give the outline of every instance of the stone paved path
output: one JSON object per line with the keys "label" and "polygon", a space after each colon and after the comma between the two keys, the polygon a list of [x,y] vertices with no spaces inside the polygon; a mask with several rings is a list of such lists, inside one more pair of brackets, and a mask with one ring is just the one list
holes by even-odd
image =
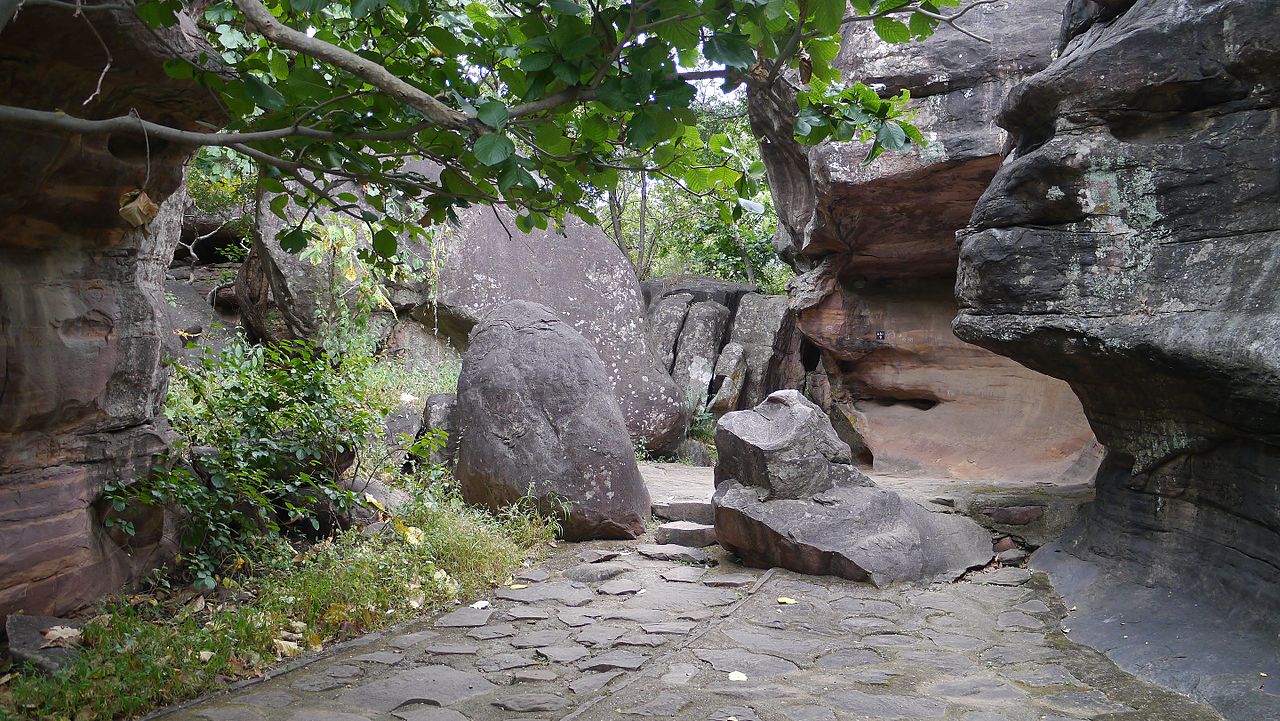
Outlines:
{"label": "stone paved path", "polygon": [[1070,615],[1041,578],[1016,567],[984,572],[957,584],[881,589],[839,580],[735,567],[717,546],[706,550],[717,565],[709,568],[643,556],[635,543],[595,543],[565,546],[540,567],[524,572],[523,588],[499,588],[481,610],[465,606],[424,623],[373,639],[262,683],[182,709],[166,718],[175,721],[485,721],[493,719],[602,720],[644,717],[714,721],[835,721],[852,720],[1061,721],[1084,720],[1198,721],[1221,718],[1206,707],[1138,681],[1095,652],[1069,642],[1062,630]]}

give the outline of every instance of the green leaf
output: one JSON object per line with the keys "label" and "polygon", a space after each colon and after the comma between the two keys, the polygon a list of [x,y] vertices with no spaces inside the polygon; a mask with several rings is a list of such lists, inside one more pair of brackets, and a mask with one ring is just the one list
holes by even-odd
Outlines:
{"label": "green leaf", "polygon": [[437,26],[432,26],[423,30],[422,34],[431,44],[442,52],[456,57],[466,53],[467,47],[464,42],[452,33],[445,29]]}
{"label": "green leaf", "polygon": [[296,12],[305,13],[313,13],[318,12],[329,4],[329,0],[290,0],[289,4]]}
{"label": "green leaf", "polygon": [[939,21],[935,19],[919,13],[913,13],[909,19],[908,27],[911,34],[915,39],[922,40],[932,35],[936,28]]}
{"label": "green leaf", "polygon": [[372,244],[375,251],[380,255],[386,258],[393,258],[396,254],[398,242],[395,234],[389,230],[384,228],[377,231],[372,238]]}
{"label": "green leaf", "polygon": [[908,42],[911,38],[911,32],[907,25],[898,20],[888,17],[878,17],[873,22],[874,30],[881,39],[889,43],[903,43]]}
{"label": "green leaf", "polygon": [[184,60],[178,59],[165,60],[163,67],[166,74],[170,77],[176,79],[188,79],[194,77],[194,68],[191,64]]}
{"label": "green leaf", "polygon": [[509,119],[509,110],[502,102],[495,100],[490,100],[476,106],[477,113],[477,117],[488,126],[497,129],[503,128],[507,123]]}
{"label": "green leaf", "polygon": [[551,67],[555,60],[555,56],[547,52],[537,52],[523,57],[520,62],[521,69],[530,72],[537,72]]}
{"label": "green leaf", "polygon": [[498,165],[505,161],[513,155],[515,150],[513,142],[505,135],[494,133],[482,136],[476,141],[473,147],[473,151],[477,159],[485,165],[490,167]]}
{"label": "green leaf", "polygon": [[389,0],[352,0],[352,15],[356,18],[362,18],[386,5]]}
{"label": "green leaf", "polygon": [[570,0],[550,0],[549,5],[554,11],[560,14],[575,15],[579,15],[585,12],[583,8]]}
{"label": "green leaf", "polygon": [[244,79],[246,90],[249,96],[259,107],[269,110],[281,110],[285,105],[285,99],[277,90],[255,76],[247,74]]}
{"label": "green leaf", "polygon": [[876,142],[888,150],[893,151],[900,151],[907,145],[907,134],[896,122],[886,122],[876,131]]}
{"label": "green leaf", "polygon": [[751,67],[756,62],[756,56],[752,49],[747,36],[733,33],[722,33],[718,32],[705,42],[703,48],[704,55],[709,61],[721,63],[729,67],[744,69]]}
{"label": "green leaf", "polygon": [[846,7],[845,0],[816,0],[814,11],[814,23],[816,28],[826,34],[835,34],[839,32]]}
{"label": "green leaf", "polygon": [[308,233],[303,229],[299,227],[295,227],[279,235],[278,240],[280,247],[286,252],[290,254],[296,254],[302,251],[308,244]]}

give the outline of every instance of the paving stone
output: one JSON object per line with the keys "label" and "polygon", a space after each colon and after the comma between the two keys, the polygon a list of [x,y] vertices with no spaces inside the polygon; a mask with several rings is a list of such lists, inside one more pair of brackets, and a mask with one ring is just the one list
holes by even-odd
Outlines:
{"label": "paving stone", "polygon": [[336,679],[353,679],[361,677],[364,673],[362,669],[356,666],[344,664],[340,664],[329,667],[324,672],[329,676]]}
{"label": "paving stone", "polygon": [[745,624],[741,626],[723,629],[723,633],[746,649],[790,658],[813,656],[822,647],[823,640],[812,635],[762,628]]}
{"label": "paving stone", "polygon": [[297,710],[288,717],[288,721],[371,721],[368,717],[363,715],[320,708],[306,708]]}
{"label": "paving stone", "polygon": [[635,594],[643,590],[643,586],[633,581],[625,579],[615,579],[601,584],[597,589],[598,592],[605,595],[614,595],[614,596]]}
{"label": "paving stone", "polygon": [[263,717],[261,713],[253,708],[241,706],[226,706],[202,709],[196,714],[201,718],[211,721],[260,721]]}
{"label": "paving stone", "polygon": [[391,711],[411,703],[425,703],[439,706],[448,705],[473,697],[490,693],[497,688],[478,673],[458,670],[444,665],[429,665],[395,673],[391,675],[347,690],[338,696],[338,701],[344,705]]}
{"label": "paving stone", "polygon": [[571,608],[559,611],[557,617],[561,622],[571,627],[582,627],[594,623],[601,613],[594,611],[585,611]]}
{"label": "paving stone", "polygon": [[1019,564],[1028,559],[1028,554],[1024,549],[1018,548],[1013,548],[998,552],[995,557],[1000,563],[1012,565]]}
{"label": "paving stone", "polygon": [[569,702],[561,696],[547,693],[526,693],[504,696],[491,702],[493,706],[505,710],[520,713],[561,710],[569,706]]}
{"label": "paving stone", "polygon": [[624,608],[641,609],[654,609],[669,613],[697,609],[705,609],[728,605],[740,598],[739,593],[728,589],[719,589],[709,588],[699,585],[665,582],[658,582],[648,586],[644,594],[634,595],[624,603]]}
{"label": "paving stone", "polygon": [[254,691],[238,697],[238,703],[246,705],[264,708],[281,709],[290,707],[298,703],[298,697],[287,691],[279,689]]}
{"label": "paving stone", "polygon": [[466,716],[455,710],[430,706],[417,706],[396,711],[392,714],[403,721],[469,721]]}
{"label": "paving stone", "polygon": [[864,636],[861,640],[866,645],[874,647],[886,647],[895,648],[915,646],[922,644],[922,640],[907,635],[894,633],[876,633]]}
{"label": "paving stone", "polygon": [[974,651],[993,644],[989,642],[969,635],[940,631],[927,630],[922,634],[940,648],[961,651]]}
{"label": "paving stone", "polygon": [[4,630],[7,635],[8,643],[7,650],[15,662],[23,662],[31,664],[44,673],[53,674],[70,664],[81,654],[78,647],[46,646],[46,639],[42,631],[55,627],[82,628],[81,623],[63,618],[13,613],[6,616],[4,620]]}
{"label": "paving stone", "polygon": [[1041,613],[1046,613],[1050,611],[1049,607],[1041,599],[1034,599],[1014,606],[1014,610],[1030,614]]}
{"label": "paving stone", "polygon": [[997,645],[980,652],[979,656],[981,660],[1001,666],[1033,661],[1047,660],[1060,657],[1061,653],[1054,649],[1040,647]]}
{"label": "paving stone", "polygon": [[1079,716],[1092,717],[1096,715],[1127,712],[1134,710],[1126,705],[1114,702],[1101,692],[1096,690],[1086,691],[1064,691],[1038,698],[1038,703],[1055,711]]}
{"label": "paving stone", "polygon": [[473,644],[449,643],[442,643],[429,645],[424,649],[425,653],[433,655],[473,655],[478,653],[479,647]]}
{"label": "paving stone", "polygon": [[998,569],[977,573],[970,577],[971,583],[983,585],[1019,586],[1029,582],[1032,573],[1026,569],[1014,567],[1003,567]]}
{"label": "paving stone", "polygon": [[388,645],[401,650],[404,650],[423,642],[436,638],[440,635],[438,632],[426,630],[415,632],[397,636],[388,639]]}
{"label": "paving stone", "polygon": [[501,624],[488,624],[474,629],[466,634],[470,637],[479,640],[491,640],[513,636],[518,632],[516,627],[509,623],[503,623]]}
{"label": "paving stone", "polygon": [[873,686],[889,686],[894,680],[902,675],[900,672],[881,669],[864,669],[845,676],[848,681],[859,684]]}
{"label": "paving stone", "polygon": [[607,646],[628,632],[624,627],[601,623],[590,626],[575,635],[574,640],[592,646]]}
{"label": "paving stone", "polygon": [[670,521],[659,526],[654,533],[656,544],[673,544],[698,548],[715,545],[717,541],[714,525],[703,524],[684,520],[680,521]]}
{"label": "paving stone", "polygon": [[921,719],[941,719],[946,711],[946,703],[926,698],[906,695],[887,695],[871,694],[852,689],[841,689],[827,694],[825,700],[834,707],[840,708],[842,712],[854,716],[866,716],[882,721],[895,721]]}
{"label": "paving stone", "polygon": [[711,560],[705,551],[695,548],[672,544],[641,544],[635,548],[642,555],[655,560],[694,564],[709,564]]}
{"label": "paving stone", "polygon": [[403,653],[396,651],[380,651],[353,657],[351,661],[369,662],[386,665],[394,665],[400,662],[404,657]]}
{"label": "paving stone", "polygon": [[465,606],[437,619],[434,625],[440,628],[467,628],[483,626],[487,624],[494,611],[490,608],[478,609]]}
{"label": "paving stone", "polygon": [[577,645],[565,645],[561,646],[552,646],[535,649],[535,653],[554,663],[570,663],[581,660],[589,655],[589,652],[581,646]]}
{"label": "paving stone", "polygon": [[679,566],[661,572],[660,575],[664,580],[672,582],[692,583],[696,583],[708,572],[704,567],[684,566]]}
{"label": "paving stone", "polygon": [[608,671],[613,670],[634,671],[639,669],[647,660],[647,656],[624,650],[612,650],[605,653],[580,662],[577,667],[584,671]]}
{"label": "paving stone", "polygon": [[519,654],[503,653],[479,660],[475,666],[482,671],[491,672],[504,671],[531,666],[540,664],[534,657]]}
{"label": "paving stone", "polygon": [[297,680],[291,684],[291,688],[312,693],[327,691],[348,685],[348,681],[317,675],[315,676],[305,676]]}
{"label": "paving stone", "polygon": [[653,634],[687,635],[698,625],[691,621],[668,621],[641,625],[644,633]]}
{"label": "paving stone", "polygon": [[1000,614],[995,624],[1002,629],[1027,629],[1034,630],[1043,629],[1047,624],[1040,619],[1020,611],[1009,611]]}
{"label": "paving stone", "polygon": [[969,711],[960,717],[960,721],[1013,721],[1010,717],[1003,714],[983,711]]}
{"label": "paving stone", "polygon": [[742,672],[750,679],[770,678],[799,670],[798,666],[790,661],[770,655],[755,653],[740,649],[719,650],[715,649],[697,649],[693,652],[700,659],[711,664],[715,670],[725,673]]}
{"label": "paving stone", "polygon": [[602,618],[609,620],[623,620],[641,623],[654,623],[669,619],[671,614],[655,608],[623,608],[605,611],[601,614]]}
{"label": "paving stone", "polygon": [[546,609],[526,606],[521,606],[513,607],[507,614],[507,618],[516,621],[530,621],[543,620],[550,617],[550,612]]}
{"label": "paving stone", "polygon": [[596,549],[586,549],[577,554],[578,559],[585,563],[599,563],[613,560],[619,557],[620,553],[616,550]]}
{"label": "paving stone", "polygon": [[699,672],[699,667],[693,664],[677,663],[669,666],[667,671],[660,678],[661,683],[669,685],[685,685]]}
{"label": "paving stone", "polygon": [[620,671],[609,671],[607,672],[590,674],[579,678],[569,684],[570,689],[573,693],[581,695],[593,693],[601,689],[611,681],[616,678],[624,674]]}
{"label": "paving stone", "polygon": [[841,627],[857,633],[866,633],[900,627],[900,624],[890,620],[874,616],[856,616],[843,619],[840,623]]}
{"label": "paving stone", "polygon": [[1052,686],[1074,686],[1083,688],[1088,686],[1059,664],[1049,664],[1047,665],[1034,665],[1011,669],[1006,668],[999,670],[1004,677],[1035,688],[1040,688]]}
{"label": "paving stone", "polygon": [[1022,704],[1028,696],[1026,692],[1001,679],[989,677],[961,677],[943,679],[927,684],[922,690],[930,696],[940,698],[966,706],[986,706],[994,704],[1013,706]]}
{"label": "paving stone", "polygon": [[869,649],[839,649],[817,659],[816,664],[819,668],[832,669],[838,669],[851,668],[873,664],[883,663],[884,659]]}
{"label": "paving stone", "polygon": [[893,618],[899,615],[902,609],[893,602],[883,600],[852,597],[844,597],[833,600],[830,605],[833,609],[844,613],[857,614],[863,616],[870,615]]}
{"label": "paving stone", "polygon": [[594,595],[589,589],[579,584],[563,581],[536,583],[519,589],[505,588],[498,589],[495,594],[498,598],[525,603],[541,603],[552,602],[572,607],[581,606],[591,601]]}
{"label": "paving stone", "polygon": [[747,707],[735,706],[733,707],[724,707],[715,711],[708,717],[708,721],[759,721],[759,718],[753,709]]}
{"label": "paving stone", "polygon": [[750,586],[759,578],[755,575],[747,573],[728,573],[724,574],[717,574],[708,576],[703,579],[703,584],[710,587],[725,587],[734,588]]}
{"label": "paving stone", "polygon": [[626,715],[671,719],[677,718],[681,711],[690,704],[690,700],[687,696],[664,690],[658,693],[656,697],[641,706],[622,709],[621,714]]}
{"label": "paving stone", "polygon": [[616,640],[616,645],[623,646],[637,646],[654,648],[663,645],[668,640],[660,635],[641,633],[630,633]]}
{"label": "paving stone", "polygon": [[800,706],[788,706],[781,709],[783,716],[790,721],[836,721],[836,716],[834,711],[828,707],[813,705],[804,705]]}
{"label": "paving stone", "polygon": [[540,568],[524,569],[514,574],[514,578],[532,583],[539,583],[547,580],[551,577],[551,573],[545,569]]}
{"label": "paving stone", "polygon": [[519,649],[551,646],[564,642],[568,637],[568,632],[554,629],[544,629],[525,634],[509,642],[512,646]]}
{"label": "paving stone", "polygon": [[555,681],[558,677],[558,674],[550,669],[536,668],[529,668],[527,669],[518,669],[513,672],[513,682],[518,683],[545,682]]}
{"label": "paving stone", "polygon": [[565,572],[565,576],[571,580],[583,582],[596,582],[605,581],[636,569],[627,563],[611,562],[600,562],[598,563],[586,563],[572,567]]}

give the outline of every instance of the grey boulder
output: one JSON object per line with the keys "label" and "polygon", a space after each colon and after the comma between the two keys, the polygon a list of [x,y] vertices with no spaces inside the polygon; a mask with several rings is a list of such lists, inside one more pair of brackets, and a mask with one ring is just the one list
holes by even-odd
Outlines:
{"label": "grey boulder", "polygon": [[543,511],[559,517],[565,539],[632,538],[643,534],[651,500],[635,461],[634,450],[602,360],[591,345],[550,308],[526,301],[514,301],[499,306],[486,315],[473,331],[460,376],[456,416],[460,439],[456,474],[466,501],[500,510],[530,496]]}

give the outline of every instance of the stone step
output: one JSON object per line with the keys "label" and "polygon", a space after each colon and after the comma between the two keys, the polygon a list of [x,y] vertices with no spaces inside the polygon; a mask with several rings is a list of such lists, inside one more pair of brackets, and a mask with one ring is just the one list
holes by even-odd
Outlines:
{"label": "stone step", "polygon": [[674,544],[700,548],[716,544],[717,540],[714,526],[690,521],[670,521],[659,526],[655,532],[655,539],[658,544]]}
{"label": "stone step", "polygon": [[710,499],[714,492],[713,468],[670,463],[640,463],[640,470],[650,493],[653,515],[668,521],[685,521],[707,525],[713,524],[713,512]]}

